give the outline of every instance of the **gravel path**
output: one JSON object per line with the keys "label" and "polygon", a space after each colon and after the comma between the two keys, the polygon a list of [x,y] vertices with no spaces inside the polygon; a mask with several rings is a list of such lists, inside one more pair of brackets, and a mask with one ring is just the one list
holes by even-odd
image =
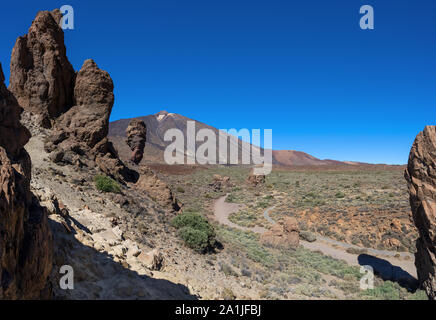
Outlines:
{"label": "gravel path", "polygon": [[[372,265],[376,270],[383,274],[388,274],[387,277],[392,279],[407,278],[407,280],[412,280],[411,277],[417,278],[414,262],[414,258],[412,254],[381,250],[369,248],[363,248],[318,235],[316,242],[309,242],[300,240],[300,244],[304,247],[312,251],[319,251],[326,255],[333,257],[333,258],[346,261],[349,265],[360,266],[366,264]],[[214,214],[215,220],[224,225],[241,230],[254,232],[260,234],[264,233],[267,229],[260,227],[249,228],[240,226],[232,222],[228,219],[229,215],[239,211],[245,205],[225,202],[228,195],[221,197],[214,202]],[[271,211],[275,207],[269,207],[264,212],[264,218],[272,224],[276,223],[269,215]],[[367,250],[366,254],[354,254],[346,251],[348,248],[363,249]],[[398,254],[402,257],[399,259],[393,256]],[[404,260],[407,256],[409,260]]]}

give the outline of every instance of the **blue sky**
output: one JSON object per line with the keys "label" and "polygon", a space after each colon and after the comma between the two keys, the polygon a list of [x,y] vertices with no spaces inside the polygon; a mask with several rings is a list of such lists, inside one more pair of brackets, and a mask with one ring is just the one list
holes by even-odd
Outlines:
{"label": "blue sky", "polygon": [[[344,0],[308,0],[302,1],[280,0],[160,1],[43,1],[10,1],[3,3],[0,15],[0,58],[6,77],[9,77],[10,52],[18,35],[25,34],[37,11],[52,9],[65,4],[72,5],[75,11],[75,29],[66,31],[67,54],[75,69],[79,69],[86,58],[93,58],[101,68],[107,70],[114,80],[116,100],[111,120],[151,114],[166,109],[220,128],[273,129],[273,148],[278,149],[292,149],[304,151],[320,158],[361,161],[375,163],[406,163],[410,147],[416,135],[426,125],[436,125],[436,0]],[[365,4],[373,5],[375,13],[375,30],[360,30],[359,25],[359,7]]]}

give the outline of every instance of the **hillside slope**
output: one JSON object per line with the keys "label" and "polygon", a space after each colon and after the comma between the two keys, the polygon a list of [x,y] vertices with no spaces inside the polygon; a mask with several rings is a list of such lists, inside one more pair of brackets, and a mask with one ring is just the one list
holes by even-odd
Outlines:
{"label": "hillside slope", "polygon": [[[198,121],[186,117],[176,113],[169,113],[165,110],[158,113],[141,117],[134,118],[145,122],[147,129],[147,141],[145,149],[144,163],[157,162],[164,162],[163,154],[165,149],[170,143],[164,140],[165,132],[170,129],[176,128],[182,131],[185,137],[187,133],[187,121],[194,121],[196,132],[202,129],[210,129],[218,135],[219,131],[218,129]],[[359,163],[330,160],[322,160],[301,151],[287,150],[273,150],[272,154],[273,156],[272,161],[273,165],[286,166],[314,166],[337,165],[353,165]],[[125,132],[129,123],[133,119],[122,119],[110,123],[109,133],[109,137],[119,151],[121,157],[127,156],[130,152],[125,143]],[[228,146],[238,144],[239,159],[241,162],[242,154],[251,155],[251,145],[233,137]],[[216,153],[220,155],[218,147]]]}

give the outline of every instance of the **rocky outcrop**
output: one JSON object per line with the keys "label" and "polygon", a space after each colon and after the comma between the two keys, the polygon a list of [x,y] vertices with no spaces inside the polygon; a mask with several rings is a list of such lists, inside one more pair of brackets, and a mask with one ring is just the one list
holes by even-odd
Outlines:
{"label": "rocky outcrop", "polygon": [[105,173],[121,181],[130,181],[135,179],[132,172],[124,166],[112,145],[107,138],[109,123],[109,119],[114,102],[113,88],[114,88],[112,80],[107,72],[100,69],[93,60],[86,60],[77,75],[74,90],[74,97],[75,105],[58,118],[51,134],[47,137],[45,145],[46,151],[51,153],[50,157],[53,162],[71,164],[81,167],[85,166],[92,167],[96,165]]}
{"label": "rocky outcrop", "polygon": [[28,299],[47,298],[51,295],[47,284],[47,280],[52,268],[52,260],[53,248],[51,232],[48,226],[46,209],[40,206],[30,191],[31,167],[30,157],[23,147],[29,140],[30,134],[26,128],[20,124],[20,115],[22,111],[13,95],[7,89],[4,84],[4,76],[0,66],[0,299]]}
{"label": "rocky outcrop", "polygon": [[223,176],[216,174],[213,177],[213,181],[208,185],[211,187],[216,191],[219,191],[223,189],[224,188],[229,188],[234,186],[234,184],[230,181],[230,177],[226,176]]}
{"label": "rocky outcrop", "polygon": [[290,249],[288,248],[294,249],[298,248],[299,244],[299,228],[298,223],[296,219],[292,217],[285,217],[281,224],[273,224],[272,228],[261,235],[261,242],[262,242],[272,247]]}
{"label": "rocky outcrop", "polygon": [[254,170],[252,169],[248,178],[247,179],[247,183],[252,186],[260,186],[265,184],[266,179],[265,175],[258,175],[254,174]]}
{"label": "rocky outcrop", "polygon": [[168,186],[161,180],[158,177],[150,168],[146,166],[142,166],[140,169],[140,176],[135,186],[138,190],[146,193],[155,201],[164,208],[168,208],[169,211],[175,213],[180,211],[182,204],[176,199],[174,194]]}
{"label": "rocky outcrop", "polygon": [[436,126],[427,126],[424,131],[418,134],[412,147],[409,157],[408,165],[405,173],[405,177],[408,183],[413,220],[419,232],[419,237],[416,242],[417,250],[415,257],[415,264],[417,268],[418,279],[430,298],[436,300]]}
{"label": "rocky outcrop", "polygon": [[132,154],[129,160],[138,165],[140,163],[143,157],[146,139],[146,127],[145,123],[141,120],[137,119],[132,119],[129,124],[126,130],[126,135],[127,137],[126,142],[132,151]]}
{"label": "rocky outcrop", "polygon": [[66,56],[66,49],[64,43],[64,34],[59,25],[62,15],[58,9],[51,12],[46,11],[39,12],[28,31],[28,34],[18,38],[12,52],[11,63],[10,90],[17,99],[20,106],[38,116],[40,125],[46,128],[50,128],[53,120],[67,110],[73,105],[73,94],[75,71]]}
{"label": "rocky outcrop", "polygon": [[113,83],[108,73],[100,69],[93,60],[86,60],[77,75],[67,58],[63,30],[58,26],[62,16],[59,10],[39,12],[32,24],[27,35],[18,38],[12,52],[11,65],[10,88],[21,106],[26,110],[38,117],[38,124],[45,128],[52,128],[45,144],[46,151],[50,153],[50,159],[57,163],[64,163],[79,166],[98,167],[105,173],[115,178],[121,182],[135,180],[136,175],[121,162],[114,148],[107,138],[109,123],[109,119],[114,102]]}
{"label": "rocky outcrop", "polygon": [[159,250],[155,249],[147,253],[143,252],[141,252],[138,256],[138,260],[147,268],[154,271],[158,271],[162,269],[164,265],[164,259],[162,254]]}

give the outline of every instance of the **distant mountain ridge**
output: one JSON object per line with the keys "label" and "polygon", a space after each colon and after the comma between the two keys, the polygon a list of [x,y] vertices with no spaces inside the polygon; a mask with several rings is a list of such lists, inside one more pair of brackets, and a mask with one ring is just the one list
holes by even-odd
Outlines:
{"label": "distant mountain ridge", "polygon": [[[187,121],[195,121],[196,133],[201,129],[210,129],[218,134],[219,130],[211,126],[176,113],[170,113],[166,111],[160,111],[158,113],[136,118],[145,122],[147,129],[147,141],[144,156],[146,162],[163,162],[163,152],[170,142],[164,141],[164,135],[167,130],[172,128],[176,128],[182,131],[186,137]],[[314,166],[337,165],[352,165],[363,164],[358,162],[344,162],[333,160],[322,160],[304,152],[292,150],[273,150],[272,152],[274,165],[285,166]],[[129,151],[124,141],[126,135],[125,130],[132,119],[121,119],[110,123],[109,132],[109,137],[121,154],[128,154]],[[251,149],[251,145],[238,139],[234,139],[233,143],[238,143],[238,149],[240,155],[245,152],[249,153]],[[197,145],[203,144],[198,142]]]}

